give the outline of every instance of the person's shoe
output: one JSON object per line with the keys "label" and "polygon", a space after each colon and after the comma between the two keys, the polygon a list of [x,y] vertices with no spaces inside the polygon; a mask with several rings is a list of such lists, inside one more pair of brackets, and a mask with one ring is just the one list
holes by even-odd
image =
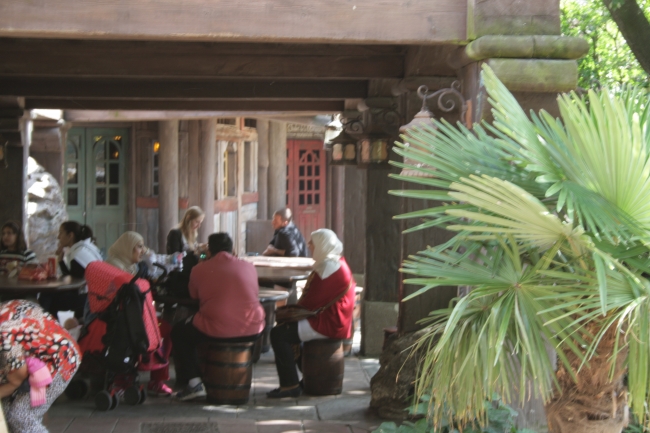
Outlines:
{"label": "person's shoe", "polygon": [[174,396],[174,398],[180,401],[189,401],[194,399],[207,397],[206,391],[203,383],[200,383],[194,387],[187,387],[181,391],[177,392]]}
{"label": "person's shoe", "polygon": [[147,390],[149,395],[160,397],[167,397],[172,395],[173,393],[172,389],[166,384],[162,381],[150,381],[147,386]]}
{"label": "person's shoe", "polygon": [[296,398],[302,395],[302,388],[299,386],[291,389],[283,390],[281,388],[277,388],[267,393],[267,398],[272,399],[276,399],[288,397]]}

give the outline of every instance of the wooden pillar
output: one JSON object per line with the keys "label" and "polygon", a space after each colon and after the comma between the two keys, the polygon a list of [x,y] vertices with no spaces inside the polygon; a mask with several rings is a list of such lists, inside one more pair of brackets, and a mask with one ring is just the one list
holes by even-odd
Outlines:
{"label": "wooden pillar", "polygon": [[188,165],[189,169],[188,178],[188,196],[189,206],[199,205],[201,196],[199,176],[200,176],[200,171],[201,161],[199,149],[200,127],[199,120],[190,120],[188,123]]}
{"label": "wooden pillar", "polygon": [[160,147],[159,156],[159,226],[158,230],[159,238],[159,251],[164,252],[166,248],[166,238],[169,231],[178,224],[179,179],[178,172],[178,151],[179,147],[178,140],[178,130],[179,124],[178,120],[167,120],[158,122]]}
{"label": "wooden pillar", "polygon": [[[189,199],[189,174],[190,170],[189,161],[189,140],[188,121],[184,120],[179,122],[179,135],[178,139],[179,145],[178,159],[179,171],[179,198],[187,200]],[[179,209],[179,219],[181,219],[184,214],[185,209]]]}
{"label": "wooden pillar", "polygon": [[203,242],[207,241],[207,237],[214,232],[214,212],[215,194],[216,156],[216,118],[212,118],[200,121],[200,177],[199,181],[200,185],[200,206],[205,213],[205,218],[199,232],[199,239]]}
{"label": "wooden pillar", "polygon": [[[236,156],[237,167],[236,174],[236,187],[237,209],[237,217],[236,236],[234,250],[236,254],[244,255],[246,251],[244,240],[245,238],[245,228],[242,210],[243,198],[243,194],[245,187],[244,183],[245,153],[244,141],[239,141]],[[243,117],[237,120],[241,121],[243,126]]]}
{"label": "wooden pillar", "polygon": [[286,168],[287,160],[286,122],[269,121],[269,159],[268,182],[268,216],[273,215],[274,212],[286,206],[286,182],[287,172]]}
{"label": "wooden pillar", "polygon": [[258,147],[258,195],[259,193],[257,212],[257,219],[261,220],[265,220],[269,219],[268,187],[269,155],[269,121],[267,120],[257,119]]}

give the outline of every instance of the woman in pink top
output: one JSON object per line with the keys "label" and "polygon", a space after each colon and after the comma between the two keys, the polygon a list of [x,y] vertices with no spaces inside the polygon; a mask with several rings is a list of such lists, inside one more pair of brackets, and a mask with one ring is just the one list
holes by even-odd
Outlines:
{"label": "woman in pink top", "polygon": [[232,240],[227,233],[218,233],[209,236],[208,241],[209,254],[208,259],[193,268],[190,276],[189,289],[190,297],[199,300],[199,311],[185,322],[175,325],[172,331],[172,339],[177,376],[189,378],[188,387],[176,394],[176,398],[183,401],[190,400],[207,395],[200,377],[198,357],[196,348],[199,343],[208,338],[234,342],[251,341],[257,339],[265,324],[265,314],[258,298],[259,289],[256,270],[253,265],[232,256]]}

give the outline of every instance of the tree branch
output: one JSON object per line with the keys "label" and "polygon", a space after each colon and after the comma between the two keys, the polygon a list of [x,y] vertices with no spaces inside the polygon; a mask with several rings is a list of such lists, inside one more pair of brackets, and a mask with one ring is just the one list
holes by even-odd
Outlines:
{"label": "tree branch", "polygon": [[639,6],[635,0],[603,0],[603,3],[610,13],[612,18],[616,23],[619,29],[639,63],[646,73],[650,74],[650,43],[650,24]]}

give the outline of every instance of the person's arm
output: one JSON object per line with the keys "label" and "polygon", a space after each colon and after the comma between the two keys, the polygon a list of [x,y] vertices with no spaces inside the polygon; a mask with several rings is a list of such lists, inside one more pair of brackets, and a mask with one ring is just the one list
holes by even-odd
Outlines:
{"label": "person's arm", "polygon": [[273,245],[269,244],[265,251],[261,255],[268,256],[284,256],[285,251],[275,248]]}
{"label": "person's arm", "polygon": [[9,382],[0,386],[0,398],[4,398],[9,396],[28,378],[27,365],[23,364],[22,366],[15,370],[10,371],[6,377]]}
{"label": "person's arm", "polygon": [[76,260],[72,260],[70,268],[68,274],[70,275],[75,278],[84,278],[85,276],[85,268],[80,265]]}
{"label": "person's arm", "polygon": [[59,265],[62,275],[65,276],[70,275],[70,271],[63,260],[59,260]]}
{"label": "person's arm", "polygon": [[29,250],[25,250],[23,253],[23,263],[25,264],[32,263],[36,263],[37,258],[35,253],[33,251]]}
{"label": "person's arm", "polygon": [[290,256],[293,249],[293,243],[287,233],[279,232],[274,245],[274,248],[276,255],[283,256]]}
{"label": "person's arm", "polygon": [[172,229],[168,234],[167,239],[167,243],[166,248],[167,254],[171,254],[181,252],[183,251],[182,232],[177,229]]}
{"label": "person's arm", "polygon": [[190,298],[195,299],[199,299],[198,295],[199,293],[197,281],[197,276],[196,272],[192,271],[190,275],[190,277],[188,287]]}

